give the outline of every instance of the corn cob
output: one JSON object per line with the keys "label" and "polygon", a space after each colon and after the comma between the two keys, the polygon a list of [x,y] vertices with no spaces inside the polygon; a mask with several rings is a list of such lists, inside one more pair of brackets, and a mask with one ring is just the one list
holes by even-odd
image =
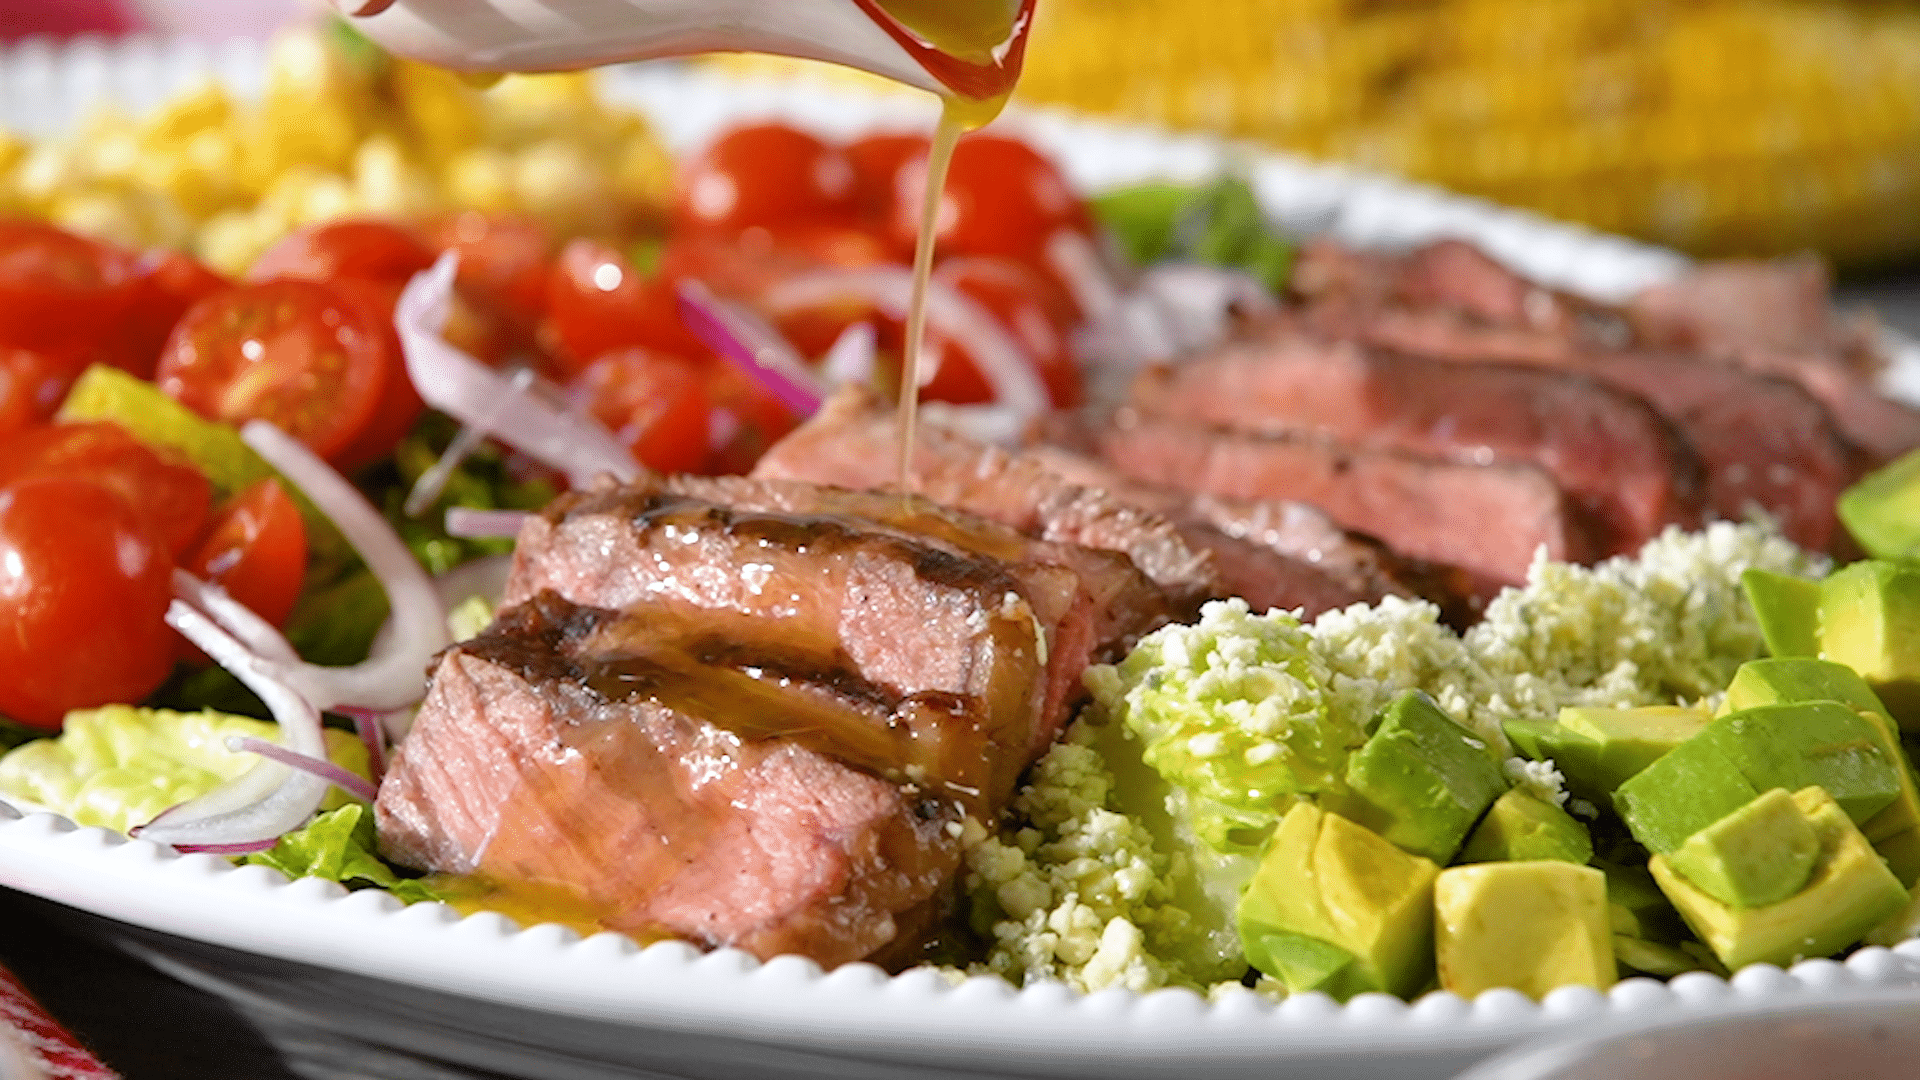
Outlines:
{"label": "corn cob", "polygon": [[1901,5],[1764,0],[1047,0],[1041,4],[1019,99],[1177,128],[1210,130],[1321,158],[1388,171],[1705,255],[1761,255],[1813,248],[1846,265],[1920,254],[1920,11]]}

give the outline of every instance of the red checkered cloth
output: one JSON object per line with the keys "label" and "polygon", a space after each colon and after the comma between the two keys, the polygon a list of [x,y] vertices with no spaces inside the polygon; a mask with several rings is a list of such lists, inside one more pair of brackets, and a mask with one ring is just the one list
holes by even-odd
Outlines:
{"label": "red checkered cloth", "polygon": [[[0,968],[0,1024],[6,1028],[5,1034],[31,1066],[37,1067],[46,1080],[119,1080],[119,1075],[107,1067],[82,1046],[74,1036],[50,1016],[9,971]],[[1,1054],[8,1048],[0,1047]]]}

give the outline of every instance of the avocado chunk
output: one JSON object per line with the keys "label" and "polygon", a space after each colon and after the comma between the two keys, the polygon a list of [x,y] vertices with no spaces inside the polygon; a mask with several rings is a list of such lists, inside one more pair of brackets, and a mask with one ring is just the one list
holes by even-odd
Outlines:
{"label": "avocado chunk", "polygon": [[1769,704],[1829,699],[1852,707],[1873,727],[1881,747],[1894,762],[1900,791],[1892,803],[1861,825],[1861,831],[1888,862],[1891,870],[1910,888],[1920,877],[1920,781],[1900,740],[1895,722],[1863,678],[1847,666],[1813,658],[1756,660],[1741,666],[1727,689],[1726,700],[1734,710]]}
{"label": "avocado chunk", "polygon": [[1499,797],[1469,836],[1457,860],[1462,863],[1551,860],[1584,865],[1593,858],[1593,846],[1587,828],[1560,807],[1521,788],[1513,788]]}
{"label": "avocado chunk", "polygon": [[1911,558],[1920,554],[1920,452],[1911,452],[1859,480],[1841,495],[1836,505],[1837,514],[1849,532],[1866,552],[1878,559]]}
{"label": "avocado chunk", "polygon": [[1695,834],[1667,856],[1671,866],[1709,896],[1736,909],[1760,907],[1786,899],[1800,891],[1810,877],[1821,848],[1819,839],[1787,790],[1774,787],[1740,809]]}
{"label": "avocado chunk", "polygon": [[1628,865],[1599,861],[1594,864],[1606,875],[1610,906],[1614,911],[1614,928],[1617,934],[1627,934],[1639,940],[1674,946],[1689,936],[1686,926],[1644,865]]}
{"label": "avocado chunk", "polygon": [[1743,571],[1741,580],[1744,593],[1759,623],[1767,650],[1774,657],[1813,657],[1819,653],[1819,621],[1821,586],[1819,581],[1753,568]]}
{"label": "avocado chunk", "polygon": [[1570,780],[1604,798],[1628,779],[1704,729],[1713,717],[1704,711],[1674,706],[1650,706],[1630,709],[1563,707],[1557,720],[1560,727],[1593,743],[1592,759],[1555,760]]}
{"label": "avocado chunk", "polygon": [[1510,786],[1501,768],[1483,745],[1422,692],[1409,690],[1383,710],[1368,741],[1349,759],[1346,778],[1352,799],[1343,807],[1355,821],[1409,852],[1443,865],[1450,861],[1479,817]]}
{"label": "avocado chunk", "polygon": [[1817,786],[1796,791],[1791,798],[1821,843],[1813,872],[1801,890],[1789,898],[1762,907],[1737,908],[1716,899],[1681,875],[1665,855],[1654,855],[1648,869],[1695,933],[1730,970],[1760,961],[1784,966],[1799,959],[1829,956],[1853,943],[1904,908],[1910,897],[1837,802]]}
{"label": "avocado chunk", "polygon": [[1865,679],[1903,729],[1920,731],[1920,565],[1868,560],[1851,564],[1822,581],[1819,620],[1819,657],[1851,667]]}
{"label": "avocado chunk", "polygon": [[1606,989],[1617,977],[1604,874],[1598,869],[1557,861],[1485,863],[1442,870],[1434,886],[1436,956],[1441,987],[1469,998],[1494,987],[1511,987],[1537,999],[1562,985],[1577,984]]}
{"label": "avocado chunk", "polygon": [[1814,784],[1826,789],[1856,822],[1865,821],[1894,801],[1900,792],[1900,776],[1869,720],[1838,701],[1814,701],[1743,709],[1715,719],[1695,737],[1680,745],[1617,789],[1613,802],[1636,839],[1655,853],[1670,853],[1695,833],[1746,805],[1766,789],[1779,787],[1794,791]]}
{"label": "avocado chunk", "polygon": [[1291,809],[1278,826],[1240,904],[1237,923],[1248,962],[1297,993],[1318,990],[1340,1000],[1371,990],[1409,997],[1427,986],[1433,971],[1433,884],[1439,871],[1431,861],[1406,853],[1368,830],[1336,814],[1302,802]]}

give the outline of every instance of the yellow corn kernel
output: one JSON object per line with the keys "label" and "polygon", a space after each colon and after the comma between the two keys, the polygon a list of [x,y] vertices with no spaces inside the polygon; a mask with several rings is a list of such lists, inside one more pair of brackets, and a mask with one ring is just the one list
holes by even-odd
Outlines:
{"label": "yellow corn kernel", "polygon": [[482,95],[454,74],[439,68],[407,61],[395,61],[391,74],[392,95],[398,110],[425,159],[430,162],[444,162],[462,150],[479,142],[485,131]]}
{"label": "yellow corn kernel", "polygon": [[513,158],[508,152],[488,147],[476,147],[454,157],[442,171],[442,187],[454,205],[462,208],[489,211],[512,210],[515,200]]}
{"label": "yellow corn kernel", "polygon": [[359,147],[353,164],[352,187],[355,203],[363,213],[392,217],[403,217],[425,212],[435,207],[439,201],[432,176],[407,159],[399,141],[390,135],[381,134],[370,138]]}
{"label": "yellow corn kernel", "polygon": [[141,141],[150,148],[162,148],[185,142],[205,131],[223,129],[233,121],[234,111],[232,99],[218,84],[208,82],[173,99],[164,105],[145,123]]}

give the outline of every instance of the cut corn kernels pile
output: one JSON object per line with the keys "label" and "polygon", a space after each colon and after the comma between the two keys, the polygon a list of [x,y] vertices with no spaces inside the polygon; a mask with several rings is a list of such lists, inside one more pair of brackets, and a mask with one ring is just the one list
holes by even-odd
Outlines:
{"label": "cut corn kernels pile", "polygon": [[183,247],[221,271],[238,275],[275,241],[299,225],[350,215],[402,218],[454,209],[521,210],[541,218],[558,234],[626,235],[658,224],[671,195],[672,162],[641,116],[601,103],[589,75],[510,76],[486,91],[450,73],[346,46],[326,30],[288,34],[274,43],[263,99],[242,103],[212,83],[182,95],[147,118],[100,111],[69,137],[33,143],[0,132],[0,212],[40,216],[69,229],[134,247]]}

